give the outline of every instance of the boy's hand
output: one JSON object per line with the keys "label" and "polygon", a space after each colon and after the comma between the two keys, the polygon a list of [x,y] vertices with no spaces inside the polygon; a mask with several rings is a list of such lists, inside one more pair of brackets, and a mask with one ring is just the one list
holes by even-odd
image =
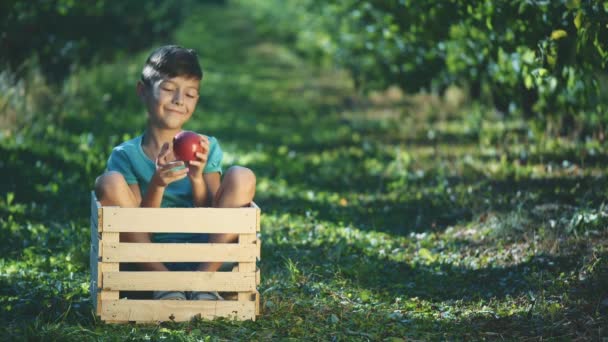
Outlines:
{"label": "boy's hand", "polygon": [[202,149],[202,153],[200,152],[196,153],[197,159],[192,161],[188,161],[188,177],[193,181],[202,181],[202,173],[207,161],[209,150],[209,141],[207,137],[201,134],[201,142],[200,142]]}
{"label": "boy's hand", "polygon": [[170,159],[172,153],[169,147],[169,143],[165,143],[161,148],[161,150],[155,162],[156,166],[156,170],[152,178],[151,183],[159,187],[166,187],[171,183],[186,177],[188,173],[188,168],[178,169],[174,169],[184,165],[184,161],[177,161]]}

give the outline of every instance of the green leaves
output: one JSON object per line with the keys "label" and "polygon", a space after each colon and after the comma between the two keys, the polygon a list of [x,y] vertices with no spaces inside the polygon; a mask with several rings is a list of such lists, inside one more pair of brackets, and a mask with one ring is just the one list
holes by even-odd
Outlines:
{"label": "green leaves", "polygon": [[[356,87],[363,91],[386,88],[396,84],[406,91],[415,92],[421,89],[441,90],[452,84],[470,87],[471,95],[482,101],[490,101],[502,112],[522,113],[527,118],[535,118],[540,125],[549,125],[549,113],[563,117],[576,115],[606,107],[605,102],[593,94],[600,91],[597,78],[598,71],[608,64],[608,39],[608,15],[603,4],[594,5],[594,1],[569,0],[565,1],[473,1],[467,0],[418,2],[414,1],[399,2],[367,1],[310,1],[287,2],[289,8],[297,3],[301,6],[297,13],[287,13],[292,19],[290,29],[302,54],[323,54],[322,61],[332,60],[351,71]],[[275,10],[284,4],[256,6],[259,1],[241,1],[256,11],[273,15],[273,22],[286,19]],[[583,85],[575,89],[567,87],[565,68],[574,68]],[[519,61],[515,55],[523,49],[537,54],[532,61]],[[548,75],[542,83],[531,71],[546,68]],[[512,63],[520,66],[509,67],[510,60],[501,60],[501,54],[515,58]],[[586,135],[594,129],[590,123],[586,123]],[[323,37],[323,44],[310,37]],[[520,95],[522,87],[526,95]],[[561,127],[565,132],[571,128]]]}
{"label": "green leaves", "polygon": [[565,1],[565,5],[568,9],[572,10],[573,9],[577,9],[579,8],[581,4],[581,0],[567,0]]}
{"label": "green leaves", "polygon": [[577,30],[578,30],[581,28],[582,22],[582,11],[578,11],[573,21],[574,24]]}
{"label": "green leaves", "polygon": [[419,256],[424,262],[431,263],[435,262],[437,259],[437,257],[429,250],[425,248],[421,248],[418,250],[418,254]]}
{"label": "green leaves", "polygon": [[550,38],[553,40],[558,40],[567,37],[568,35],[566,31],[561,29],[557,29],[559,30],[555,30],[551,33]]}
{"label": "green leaves", "polygon": [[[156,325],[105,325],[95,319],[87,300],[89,270],[88,195],[95,177],[102,171],[110,148],[135,134],[146,125],[139,102],[132,92],[142,55],[125,53],[121,61],[78,70],[58,91],[28,80],[29,88],[12,88],[11,102],[24,99],[13,94],[53,94],[54,101],[36,106],[24,101],[18,113],[29,116],[20,129],[10,130],[0,138],[0,170],[4,178],[0,200],[0,335],[10,340],[165,340],[169,341],[278,340],[511,340],[549,339],[563,336],[595,341],[606,324],[604,300],[597,296],[604,291],[607,248],[606,167],[607,144],[598,139],[554,139],[528,121],[481,104],[447,107],[441,97],[427,93],[411,95],[393,89],[367,97],[355,90],[347,72],[335,67],[315,69],[313,47],[323,39],[348,67],[382,84],[398,73],[415,83],[437,77],[442,82],[483,80],[483,91],[500,89],[492,98],[506,97],[508,109],[530,89],[553,94],[566,104],[581,101],[585,72],[570,65],[560,50],[593,25],[583,1],[577,10],[584,11],[578,31],[568,15],[539,33],[536,18],[551,14],[552,2],[443,1],[359,2],[349,1],[297,2],[253,1],[247,8],[244,0],[194,9],[174,38],[199,50],[207,72],[202,88],[202,108],[188,125],[219,137],[226,153],[226,165],[245,165],[255,170],[258,182],[256,201],[262,206],[261,315],[254,323],[219,320]],[[266,14],[264,28],[257,32],[255,8]],[[466,3],[477,16],[469,21],[459,10]],[[553,41],[549,34],[558,27],[569,35]],[[591,119],[593,111],[573,118],[575,124]],[[309,41],[297,38],[304,21]],[[450,70],[437,73],[446,65],[430,63],[446,58]],[[595,116],[594,126],[602,126],[606,117]],[[337,13],[349,13],[348,26]],[[553,111],[552,126],[562,119]],[[435,34],[445,37],[439,43],[432,39]],[[523,43],[542,40],[539,46]]]}

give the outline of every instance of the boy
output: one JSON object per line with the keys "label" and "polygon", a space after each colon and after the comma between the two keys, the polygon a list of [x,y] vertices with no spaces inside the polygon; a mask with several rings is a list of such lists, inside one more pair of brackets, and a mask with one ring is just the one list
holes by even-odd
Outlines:
{"label": "boy", "polygon": [[[141,79],[137,84],[137,93],[147,109],[147,127],[143,134],[114,148],[109,158],[106,172],[96,179],[95,190],[98,199],[103,206],[138,207],[240,207],[249,205],[254,198],[256,178],[252,171],[243,167],[234,166],[227,170],[221,180],[221,166],[222,152],[216,138],[201,135],[203,152],[196,154],[197,160],[186,163],[176,160],[172,152],[171,142],[174,136],[182,130],[182,126],[191,118],[198,100],[199,86],[203,76],[196,52],[172,44],[155,49],[148,58],[143,69]],[[209,236],[202,234],[173,234],[122,233],[120,237],[121,241],[145,243],[154,242],[202,242],[223,243],[236,242],[237,235],[232,234],[216,234]],[[139,269],[147,271],[217,271],[222,263],[139,263]],[[175,291],[155,291],[154,299],[182,299],[211,300],[222,299],[217,293],[198,292],[190,293]]]}

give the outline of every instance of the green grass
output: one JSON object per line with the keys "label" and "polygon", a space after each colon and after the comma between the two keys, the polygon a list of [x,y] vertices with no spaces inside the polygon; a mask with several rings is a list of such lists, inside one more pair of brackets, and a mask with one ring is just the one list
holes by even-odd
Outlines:
{"label": "green grass", "polygon": [[75,72],[59,91],[34,82],[27,92],[38,95],[19,99],[8,109],[24,109],[35,121],[11,119],[0,134],[0,233],[0,340],[178,340],[389,340],[418,339],[599,340],[607,338],[608,289],[608,213],[606,209],[608,153],[606,144],[594,140],[585,142],[544,137],[519,119],[501,119],[487,109],[473,105],[452,112],[441,105],[425,106],[431,99],[420,94],[404,96],[400,101],[372,101],[355,93],[347,74],[336,68],[317,68],[294,52],[288,44],[255,33],[255,22],[237,7],[205,7],[192,11],[191,18],[175,31],[175,42],[198,49],[206,72],[199,109],[187,128],[217,136],[225,151],[225,166],[236,164],[251,167],[259,177],[256,200],[262,208],[262,282],[260,288],[263,313],[256,322],[200,321],[154,325],[106,325],[95,319],[88,298],[88,195],[95,177],[102,172],[111,147],[142,130],[145,117],[133,91],[145,52],[130,59]]}

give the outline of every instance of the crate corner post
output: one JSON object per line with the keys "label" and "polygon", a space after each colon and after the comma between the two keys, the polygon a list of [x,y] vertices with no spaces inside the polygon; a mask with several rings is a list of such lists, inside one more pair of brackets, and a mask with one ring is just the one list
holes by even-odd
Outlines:
{"label": "crate corner post", "polygon": [[99,316],[100,312],[100,308],[98,295],[99,283],[99,266],[98,268],[99,260],[99,231],[101,227],[100,221],[102,208],[95,195],[94,191],[91,191],[91,202],[90,223],[91,235],[90,258],[90,278],[89,287],[91,304],[96,315]]}

